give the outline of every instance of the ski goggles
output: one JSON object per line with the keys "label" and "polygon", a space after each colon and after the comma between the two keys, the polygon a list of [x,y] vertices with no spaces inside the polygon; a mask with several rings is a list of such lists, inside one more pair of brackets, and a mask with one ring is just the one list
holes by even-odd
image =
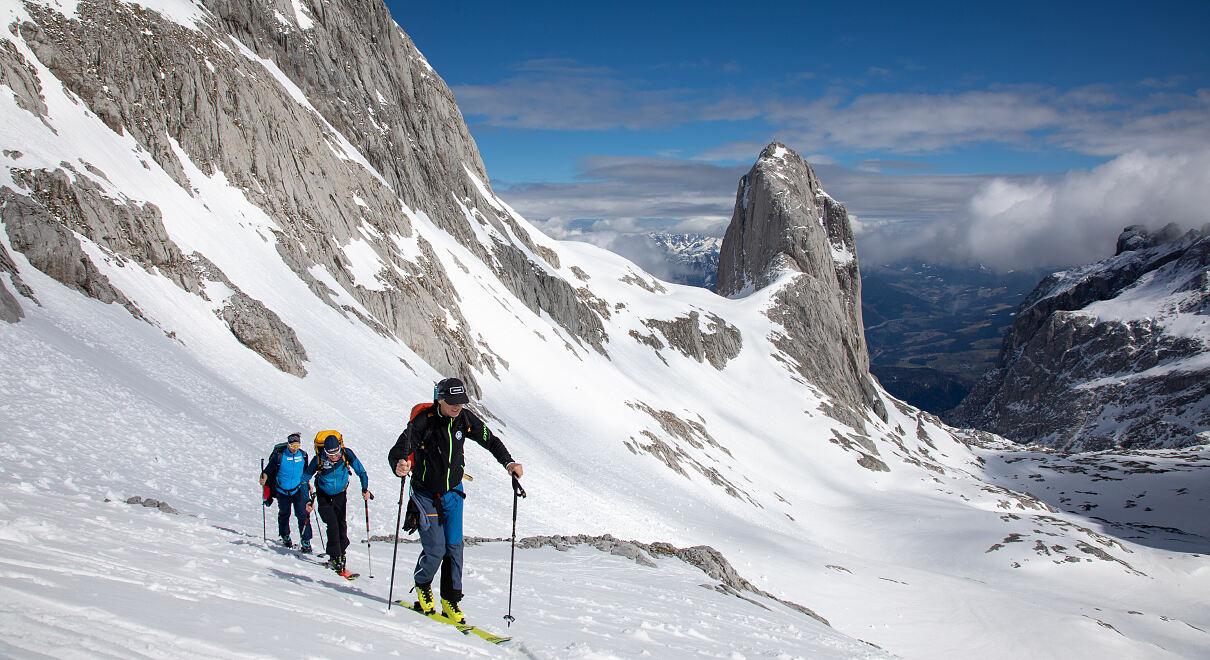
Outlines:
{"label": "ski goggles", "polygon": [[342,452],[339,448],[335,450],[325,450],[324,453],[326,459],[330,462],[335,462],[340,460]]}

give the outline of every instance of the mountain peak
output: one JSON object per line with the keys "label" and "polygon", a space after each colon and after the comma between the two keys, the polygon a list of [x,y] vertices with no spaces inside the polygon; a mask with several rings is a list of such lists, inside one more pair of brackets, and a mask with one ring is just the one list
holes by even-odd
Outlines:
{"label": "mountain peak", "polygon": [[[860,309],[860,281],[854,239],[845,207],[825,193],[811,166],[795,151],[775,141],[762,150],[760,157],[739,183],[733,215],[721,247],[716,292],[727,297],[743,297],[777,284],[778,288],[770,294],[775,303],[766,313],[786,330],[779,347],[797,358],[800,372],[809,382],[824,383],[826,392],[847,403],[851,412],[875,404]],[[861,414],[842,414],[837,419],[859,426]]]}

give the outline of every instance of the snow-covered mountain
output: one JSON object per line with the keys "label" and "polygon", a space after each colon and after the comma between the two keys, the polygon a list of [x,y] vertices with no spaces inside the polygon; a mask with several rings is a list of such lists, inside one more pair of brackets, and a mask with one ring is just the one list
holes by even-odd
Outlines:
{"label": "snow-covered mountain", "polygon": [[997,363],[951,416],[953,422],[983,428],[1021,442],[1035,442],[1068,451],[1192,446],[1210,442],[1210,280],[1210,226],[1184,233],[1174,224],[1153,233],[1141,226],[1128,227],[1119,237],[1116,256],[1082,268],[1054,273],[1043,280],[1018,308],[1012,328],[1006,334]]}
{"label": "snow-covered mountain", "polygon": [[[1140,469],[1148,495],[1129,482],[1098,488],[1096,520],[1070,492],[1088,489],[1079,459],[1021,452],[989,435],[956,430],[888,396],[869,375],[861,323],[857,261],[846,216],[794,151],[770,144],[740,186],[726,296],[657,280],[625,259],[586,244],[549,240],[496,196],[449,89],[375,0],[0,2],[0,249],[0,418],[7,469],[0,473],[0,655],[75,656],[509,655],[547,657],[778,655],[792,657],[1199,657],[1210,645],[1204,450],[1088,459],[1110,471]],[[453,373],[470,381],[477,409],[525,466],[528,498],[520,503],[512,647],[490,647],[385,604],[399,483],[384,460],[412,404],[429,398],[434,380]],[[366,464],[377,499],[349,516],[354,538],[380,539],[351,552],[350,564],[366,577],[350,584],[260,541],[259,461],[287,432],[337,428]],[[509,536],[512,504],[506,477],[485,452],[470,447],[466,533],[488,540]],[[508,545],[492,540],[468,548],[466,610],[473,623],[497,628],[507,605]],[[405,596],[416,546],[401,544],[393,594]]]}
{"label": "snow-covered mountain", "polygon": [[668,264],[668,281],[713,290],[716,284],[721,239],[699,234],[678,234],[663,232],[652,232],[647,235],[664,256]]}

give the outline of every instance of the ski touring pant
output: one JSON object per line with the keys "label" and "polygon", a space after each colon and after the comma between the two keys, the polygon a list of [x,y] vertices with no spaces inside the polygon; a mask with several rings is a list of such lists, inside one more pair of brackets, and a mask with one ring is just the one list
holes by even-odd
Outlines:
{"label": "ski touring pant", "polygon": [[327,538],[325,550],[331,560],[344,557],[345,551],[349,544],[346,516],[346,493],[342,492],[332,496],[317,490],[316,494],[319,516],[326,526],[327,532]]}
{"label": "ski touring pant", "polygon": [[284,494],[280,492],[274,493],[279,506],[278,517],[279,536],[285,538],[290,536],[290,516],[292,511],[295,516],[300,533],[300,538],[304,541],[309,541],[312,537],[312,532],[310,524],[310,517],[306,509],[306,505],[309,501],[307,487],[301,486],[292,494]]}
{"label": "ski touring pant", "polygon": [[440,567],[441,571],[440,597],[456,602],[461,599],[464,542],[462,533],[463,497],[461,492],[448,492],[440,498],[442,511],[439,517],[433,495],[413,490],[411,496],[420,511],[419,532],[422,548],[414,573],[415,583],[419,585],[430,585]]}

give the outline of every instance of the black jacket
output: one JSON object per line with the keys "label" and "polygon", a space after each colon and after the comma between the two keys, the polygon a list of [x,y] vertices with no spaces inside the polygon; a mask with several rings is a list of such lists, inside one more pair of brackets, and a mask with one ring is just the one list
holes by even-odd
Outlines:
{"label": "black jacket", "polygon": [[465,440],[469,438],[488,450],[502,466],[506,466],[514,461],[504,445],[473,412],[464,407],[457,417],[451,418],[440,415],[438,404],[434,404],[411,419],[388,454],[388,461],[393,471],[398,461],[414,454],[412,475],[414,488],[435,495],[440,495],[453,489],[462,481],[465,463],[464,450]]}

